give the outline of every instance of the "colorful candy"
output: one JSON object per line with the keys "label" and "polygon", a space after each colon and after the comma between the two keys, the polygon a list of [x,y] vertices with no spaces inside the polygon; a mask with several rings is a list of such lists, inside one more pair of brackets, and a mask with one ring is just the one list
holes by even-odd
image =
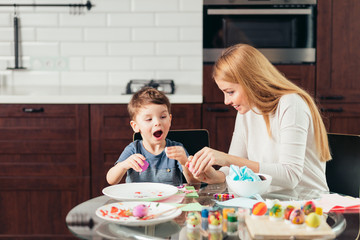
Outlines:
{"label": "colorful candy", "polygon": [[255,216],[263,216],[267,211],[267,207],[265,203],[263,202],[259,202],[255,204],[254,203],[252,210],[252,214]]}
{"label": "colorful candy", "polygon": [[219,228],[221,229],[222,220],[222,216],[220,212],[218,211],[209,211],[208,219],[209,225],[209,229],[213,229],[215,228],[215,229]]}
{"label": "colorful candy", "polygon": [[222,201],[234,198],[234,195],[232,194],[215,194],[213,195],[214,199],[220,200]]}
{"label": "colorful candy", "polygon": [[309,215],[310,213],[315,212],[316,207],[314,203],[311,201],[309,201],[305,203],[303,207],[303,212],[304,210],[305,215]]}

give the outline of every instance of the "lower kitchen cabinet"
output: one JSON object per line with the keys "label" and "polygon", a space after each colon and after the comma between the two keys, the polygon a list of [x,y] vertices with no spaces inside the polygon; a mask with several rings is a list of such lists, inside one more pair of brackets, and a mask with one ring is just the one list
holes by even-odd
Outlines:
{"label": "lower kitchen cabinet", "polygon": [[[91,182],[92,188],[92,197],[101,195],[102,189],[108,185],[106,181],[106,173],[111,168],[126,146],[132,142],[133,132],[131,127],[126,104],[108,104],[98,105],[94,104],[90,106],[91,132],[91,160],[92,178]],[[201,128],[201,104],[172,104],[171,110],[172,114],[172,124],[171,129],[197,129]],[[121,182],[125,182],[123,178]]]}
{"label": "lower kitchen cabinet", "polygon": [[222,104],[203,104],[203,127],[209,131],[210,139],[210,147],[223,152],[228,152],[230,145],[234,128],[237,111],[233,107]]}
{"label": "lower kitchen cabinet", "polygon": [[0,108],[0,204],[1,208],[0,229],[0,239],[64,239],[72,237],[65,224],[65,216],[70,209],[90,197],[90,173],[89,150],[89,105],[58,105],[2,104]]}
{"label": "lower kitchen cabinet", "polygon": [[328,132],[332,133],[353,134],[360,135],[360,103],[323,103],[319,106],[321,106],[321,110],[323,117],[324,122]]}

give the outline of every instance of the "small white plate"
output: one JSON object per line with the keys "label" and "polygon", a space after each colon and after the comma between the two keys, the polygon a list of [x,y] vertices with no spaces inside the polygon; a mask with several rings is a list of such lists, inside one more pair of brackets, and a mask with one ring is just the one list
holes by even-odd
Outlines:
{"label": "small white plate", "polygon": [[174,195],[178,192],[178,188],[174,186],[168,184],[145,182],[139,183],[129,183],[119,184],[107,187],[102,190],[103,194],[111,198],[121,201],[154,201],[170,197],[170,196]]}
{"label": "small white plate", "polygon": [[[117,202],[119,203],[114,203],[102,206],[95,211],[96,215],[101,218],[107,221],[122,225],[131,226],[144,226],[153,225],[169,221],[177,217],[182,213],[181,209],[175,209],[176,207],[168,204],[153,202]],[[128,210],[131,212],[134,207],[141,204],[144,204],[149,207],[148,215],[157,214],[170,209],[174,209],[174,210],[157,217],[153,219],[146,220],[142,220],[138,218],[133,216],[125,217],[121,217],[116,214],[122,210]]]}

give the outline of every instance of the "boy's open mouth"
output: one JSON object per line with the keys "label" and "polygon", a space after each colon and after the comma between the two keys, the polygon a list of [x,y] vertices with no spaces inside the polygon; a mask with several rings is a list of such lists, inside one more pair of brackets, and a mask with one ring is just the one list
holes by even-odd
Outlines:
{"label": "boy's open mouth", "polygon": [[153,133],[153,135],[157,138],[161,137],[163,133],[161,130],[159,130]]}

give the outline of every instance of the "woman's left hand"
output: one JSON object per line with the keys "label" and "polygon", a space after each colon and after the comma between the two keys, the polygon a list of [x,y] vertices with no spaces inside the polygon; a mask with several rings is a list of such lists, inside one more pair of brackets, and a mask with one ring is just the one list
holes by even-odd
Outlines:
{"label": "woman's left hand", "polygon": [[193,173],[195,177],[199,176],[201,172],[207,172],[213,165],[226,166],[227,164],[226,158],[227,154],[210,148],[209,147],[205,147],[195,154],[191,161],[191,163],[193,167]]}

